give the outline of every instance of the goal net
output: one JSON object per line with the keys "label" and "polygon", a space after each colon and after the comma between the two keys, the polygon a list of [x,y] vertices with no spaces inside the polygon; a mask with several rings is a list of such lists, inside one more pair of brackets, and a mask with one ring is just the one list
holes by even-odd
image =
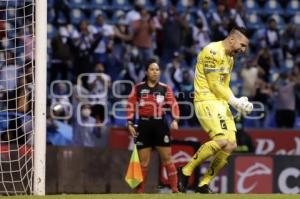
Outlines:
{"label": "goal net", "polygon": [[9,195],[34,194],[34,179],[35,171],[34,167],[35,133],[35,120],[36,122],[35,112],[36,80],[34,72],[36,70],[35,49],[36,29],[35,2],[44,0],[0,0],[0,89],[0,183],[0,195]]}

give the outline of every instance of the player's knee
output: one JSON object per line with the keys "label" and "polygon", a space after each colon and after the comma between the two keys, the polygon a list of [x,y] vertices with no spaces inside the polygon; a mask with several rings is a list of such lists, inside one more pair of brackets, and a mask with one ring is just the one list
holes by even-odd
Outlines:
{"label": "player's knee", "polygon": [[215,140],[217,144],[218,144],[220,148],[223,148],[227,146],[228,142],[228,140],[224,138],[225,139],[219,139]]}
{"label": "player's knee", "polygon": [[237,143],[235,142],[229,142],[224,149],[225,151],[230,153],[234,151],[237,147]]}

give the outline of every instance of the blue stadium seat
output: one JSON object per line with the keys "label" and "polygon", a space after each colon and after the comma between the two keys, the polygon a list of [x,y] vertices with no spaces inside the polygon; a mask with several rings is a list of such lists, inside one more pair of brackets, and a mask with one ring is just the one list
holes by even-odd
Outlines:
{"label": "blue stadium seat", "polygon": [[91,8],[91,9],[95,9],[95,8],[103,10],[109,10],[111,9],[111,5],[109,4],[108,0],[91,0],[90,4]]}
{"label": "blue stadium seat", "polygon": [[286,8],[285,13],[288,15],[293,15],[300,12],[300,4],[299,0],[290,0]]}
{"label": "blue stadium seat", "polygon": [[5,1],[0,1],[0,6],[3,7],[15,7],[24,5],[24,1],[14,0],[9,0]]}
{"label": "blue stadium seat", "polygon": [[47,24],[47,34],[48,38],[54,38],[52,37],[56,36],[56,34],[57,30],[56,30],[55,26],[54,26],[51,24]]}
{"label": "blue stadium seat", "polygon": [[49,23],[53,22],[55,16],[54,9],[52,9],[48,8],[47,17],[47,22]]}
{"label": "blue stadium seat", "polygon": [[17,10],[16,9],[15,7],[8,7],[6,10],[5,14],[7,15],[6,18],[9,19],[15,19]]}
{"label": "blue stadium seat", "polygon": [[295,14],[291,19],[290,22],[296,25],[300,28],[300,13]]}
{"label": "blue stadium seat", "polygon": [[274,18],[275,19],[277,23],[277,27],[280,29],[284,28],[286,24],[284,20],[281,16],[277,14],[272,14],[274,15],[271,15],[268,19]]}
{"label": "blue stadium seat", "polygon": [[197,18],[194,13],[188,13],[187,16],[186,16],[189,23],[190,24],[195,24]]}
{"label": "blue stadium seat", "polygon": [[74,24],[79,24],[80,22],[81,21],[86,18],[85,17],[85,16],[83,12],[79,9],[73,9],[71,12],[70,17],[71,15],[71,22]]}
{"label": "blue stadium seat", "polygon": [[8,38],[9,39],[2,39],[1,43],[4,48],[7,49],[12,49],[14,46],[14,42],[12,40]]}
{"label": "blue stadium seat", "polygon": [[245,8],[245,10],[249,13],[257,13],[261,11],[261,8],[260,8],[255,0],[246,0],[244,4]]}
{"label": "blue stadium seat", "polygon": [[117,9],[128,10],[132,8],[131,4],[127,1],[129,0],[112,0],[112,7],[113,9]]}
{"label": "blue stadium seat", "polygon": [[[203,0],[198,0],[200,1],[195,1],[194,4],[194,6],[189,9],[189,12],[196,13],[200,10],[202,10]],[[210,12],[214,12],[216,10],[216,6],[214,2],[214,1],[211,0],[207,2],[209,2],[209,8]]]}
{"label": "blue stadium seat", "polygon": [[118,19],[118,15],[124,14],[125,15],[127,14],[122,10],[115,10],[112,18],[112,23],[115,24],[117,23]]}
{"label": "blue stadium seat", "polygon": [[73,9],[77,8],[81,9],[85,9],[89,7],[89,5],[86,0],[69,0],[69,7]]}
{"label": "blue stadium seat", "polygon": [[48,8],[52,8],[54,4],[54,0],[47,0],[47,6]]}
{"label": "blue stadium seat", "polygon": [[263,9],[263,13],[267,15],[274,14],[274,13],[279,14],[283,14],[283,10],[280,4],[277,0],[270,0],[266,2]]}
{"label": "blue stadium seat", "polygon": [[65,15],[60,11],[58,15],[58,23],[63,24],[65,24],[67,21]]}
{"label": "blue stadium seat", "polygon": [[100,15],[100,14],[105,16],[106,18],[106,13],[104,11],[96,9],[94,9],[91,14],[89,20],[91,24],[94,24],[98,15]]}
{"label": "blue stadium seat", "polygon": [[186,0],[178,0],[176,7],[179,12],[183,12],[187,10],[189,8],[195,7],[193,6],[195,5],[190,5],[190,1]]}
{"label": "blue stadium seat", "polygon": [[263,27],[264,25],[264,23],[263,23],[261,18],[258,14],[254,13],[250,13],[252,14],[248,14],[247,17],[247,21],[246,26],[250,29],[259,29]]}
{"label": "blue stadium seat", "polygon": [[6,33],[8,38],[14,38],[16,36],[16,32],[15,27],[16,29],[15,23],[12,21],[8,22],[6,22]]}
{"label": "blue stadium seat", "polygon": [[[171,1],[169,0],[162,0],[160,1],[156,1],[155,6],[156,7],[160,7],[167,8],[171,5]],[[160,5],[157,3],[160,2]]]}
{"label": "blue stadium seat", "polygon": [[145,9],[150,11],[154,10],[155,6],[154,8],[154,4],[153,6],[152,3],[149,1],[151,0],[139,0],[140,5],[142,5]]}

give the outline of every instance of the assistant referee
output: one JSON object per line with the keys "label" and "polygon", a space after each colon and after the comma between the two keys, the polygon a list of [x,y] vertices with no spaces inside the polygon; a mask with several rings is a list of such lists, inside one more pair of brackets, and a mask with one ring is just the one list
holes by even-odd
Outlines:
{"label": "assistant referee", "polygon": [[[142,172],[144,180],[136,189],[136,193],[144,193],[145,182],[147,177],[148,169],[152,148],[155,147],[159,154],[161,160],[167,171],[169,183],[173,193],[178,192],[177,185],[177,170],[171,159],[171,142],[169,126],[165,118],[166,108],[170,109],[173,119],[170,125],[170,128],[174,129],[178,129],[179,109],[178,105],[171,88],[167,85],[159,82],[161,72],[159,66],[155,60],[150,60],[147,64],[145,70],[145,81],[134,86],[128,100],[128,129],[130,133],[135,139],[142,168]],[[136,117],[138,125],[137,130],[134,125]]]}

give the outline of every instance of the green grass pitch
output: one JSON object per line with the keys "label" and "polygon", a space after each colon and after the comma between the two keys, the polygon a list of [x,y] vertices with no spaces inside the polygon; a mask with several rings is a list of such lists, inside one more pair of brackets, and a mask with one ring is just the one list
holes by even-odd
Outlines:
{"label": "green grass pitch", "polygon": [[99,194],[95,195],[91,194],[81,195],[60,195],[38,196],[17,196],[9,197],[9,199],[298,199],[300,198],[300,194],[293,195],[283,194],[219,194],[207,195],[190,193],[188,194],[184,194],[178,193],[180,194]]}

